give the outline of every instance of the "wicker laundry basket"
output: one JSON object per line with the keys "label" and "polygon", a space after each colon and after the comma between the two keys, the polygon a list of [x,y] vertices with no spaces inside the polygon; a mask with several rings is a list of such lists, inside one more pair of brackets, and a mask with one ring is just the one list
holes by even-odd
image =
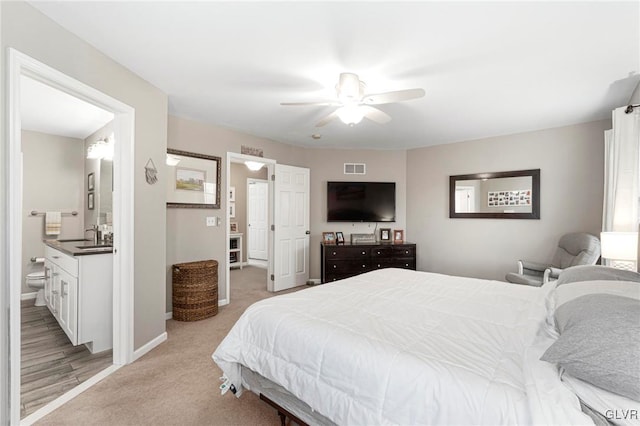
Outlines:
{"label": "wicker laundry basket", "polygon": [[180,321],[198,321],[216,315],[218,311],[218,262],[214,260],[207,260],[172,265],[172,283],[173,319]]}

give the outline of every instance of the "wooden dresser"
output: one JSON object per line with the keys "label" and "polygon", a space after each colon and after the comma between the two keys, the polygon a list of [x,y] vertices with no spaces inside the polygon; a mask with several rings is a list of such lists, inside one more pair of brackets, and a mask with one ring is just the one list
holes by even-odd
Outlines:
{"label": "wooden dresser", "polygon": [[397,244],[388,243],[380,244],[347,244],[341,245],[331,245],[321,244],[321,279],[322,283],[343,279],[376,269],[389,268],[395,267],[416,270],[416,245],[411,243]]}

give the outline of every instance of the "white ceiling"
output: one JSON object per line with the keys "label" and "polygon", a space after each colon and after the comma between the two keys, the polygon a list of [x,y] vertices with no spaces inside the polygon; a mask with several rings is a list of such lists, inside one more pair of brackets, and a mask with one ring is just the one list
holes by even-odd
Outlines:
{"label": "white ceiling", "polygon": [[84,139],[114,119],[113,114],[52,87],[25,76],[21,76],[20,85],[21,119],[21,128],[48,134]]}
{"label": "white ceiling", "polygon": [[[625,105],[640,77],[640,2],[372,2],[84,2],[48,1],[32,3],[42,12],[168,94],[171,114],[230,128],[284,142],[307,146],[387,149],[433,145],[567,125],[607,118],[614,107]],[[332,107],[283,107],[280,102],[333,98],[339,72],[355,72],[366,82],[370,93],[418,87],[426,89],[425,98],[380,107],[394,119],[382,126],[366,120],[351,129],[337,120],[318,130],[314,123],[332,111]],[[313,133],[323,134],[320,140],[311,139]]]}

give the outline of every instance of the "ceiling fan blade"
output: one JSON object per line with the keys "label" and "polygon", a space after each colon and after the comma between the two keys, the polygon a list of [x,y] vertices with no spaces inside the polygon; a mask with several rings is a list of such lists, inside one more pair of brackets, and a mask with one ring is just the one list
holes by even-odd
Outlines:
{"label": "ceiling fan blade", "polygon": [[317,123],[315,127],[322,127],[324,126],[334,119],[338,117],[337,112],[335,111],[330,114],[326,116]]}
{"label": "ceiling fan blade", "polygon": [[377,123],[382,124],[388,123],[391,120],[391,116],[380,110],[376,108],[370,106],[362,105],[360,108],[364,116],[365,117]]}
{"label": "ceiling fan blade", "polygon": [[381,93],[377,94],[365,95],[362,102],[367,105],[373,105],[391,103],[405,101],[418,98],[425,96],[425,91],[421,88],[416,88],[414,89],[410,89],[395,91]]}
{"label": "ceiling fan blade", "polygon": [[281,102],[280,105],[285,106],[334,106],[341,105],[339,102],[335,101],[311,101],[307,102]]}

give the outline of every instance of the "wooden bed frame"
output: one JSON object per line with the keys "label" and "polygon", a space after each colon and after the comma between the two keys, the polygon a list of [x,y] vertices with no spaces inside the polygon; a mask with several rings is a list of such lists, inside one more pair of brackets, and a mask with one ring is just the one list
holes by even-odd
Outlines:
{"label": "wooden bed frame", "polygon": [[286,426],[286,419],[288,418],[296,424],[300,426],[309,426],[308,424],[301,420],[296,416],[273,401],[264,395],[265,394],[260,393],[259,397],[263,401],[270,405],[277,410],[278,415],[281,421],[281,426]]}

